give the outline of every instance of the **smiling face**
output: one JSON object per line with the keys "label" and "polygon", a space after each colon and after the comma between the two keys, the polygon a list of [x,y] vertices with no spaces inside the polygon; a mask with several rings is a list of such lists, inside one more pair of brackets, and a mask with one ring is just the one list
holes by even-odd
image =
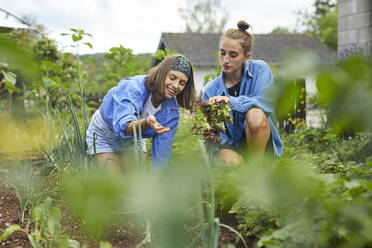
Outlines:
{"label": "smiling face", "polygon": [[188,77],[183,73],[178,71],[172,70],[170,70],[167,75],[164,84],[164,90],[165,90],[164,94],[165,98],[169,99],[175,96],[181,92],[185,87],[187,83]]}
{"label": "smiling face", "polygon": [[250,53],[244,53],[243,47],[242,46],[239,42],[238,40],[233,39],[226,37],[220,42],[219,58],[221,62],[222,70],[223,68],[224,73],[234,73],[240,70],[241,70],[243,63],[247,62],[250,57]]}

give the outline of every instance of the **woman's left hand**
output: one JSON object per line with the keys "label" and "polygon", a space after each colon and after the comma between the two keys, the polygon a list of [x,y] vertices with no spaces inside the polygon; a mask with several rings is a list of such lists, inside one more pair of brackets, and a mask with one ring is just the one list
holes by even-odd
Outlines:
{"label": "woman's left hand", "polygon": [[215,96],[210,98],[209,97],[208,102],[215,103],[220,102],[229,103],[230,98],[228,97],[230,96]]}
{"label": "woman's left hand", "polygon": [[147,117],[146,117],[145,121],[147,125],[148,126],[152,128],[156,133],[161,134],[165,133],[170,131],[170,128],[168,127],[163,126],[157,121],[155,116],[151,115]]}

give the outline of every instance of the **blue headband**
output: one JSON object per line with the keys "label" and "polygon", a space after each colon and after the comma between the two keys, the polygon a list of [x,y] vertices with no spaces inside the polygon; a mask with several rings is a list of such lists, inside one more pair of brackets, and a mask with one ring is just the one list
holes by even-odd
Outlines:
{"label": "blue headband", "polygon": [[183,73],[189,78],[191,73],[191,65],[190,61],[186,58],[182,56],[178,56],[173,64],[172,69]]}

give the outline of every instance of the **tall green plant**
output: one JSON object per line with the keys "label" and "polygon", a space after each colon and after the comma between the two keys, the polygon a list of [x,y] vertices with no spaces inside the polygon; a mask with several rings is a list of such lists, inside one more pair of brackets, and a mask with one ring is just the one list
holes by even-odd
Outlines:
{"label": "tall green plant", "polygon": [[[86,158],[86,149],[87,149],[85,140],[86,138],[86,131],[88,127],[88,117],[86,99],[86,92],[84,87],[86,83],[87,73],[82,70],[82,64],[80,60],[79,51],[82,41],[84,37],[92,37],[92,35],[87,33],[82,30],[75,29],[71,29],[71,34],[64,33],[61,35],[70,35],[72,39],[73,43],[70,47],[76,48],[77,68],[76,74],[77,82],[78,87],[81,100],[81,104],[80,108],[83,112],[83,126],[81,131],[80,127],[80,123],[77,116],[75,108],[70,96],[68,96],[69,107],[71,113],[75,136],[75,143],[78,154],[79,160],[84,161],[87,163]],[[85,42],[82,44],[92,48],[92,44],[88,42]]]}

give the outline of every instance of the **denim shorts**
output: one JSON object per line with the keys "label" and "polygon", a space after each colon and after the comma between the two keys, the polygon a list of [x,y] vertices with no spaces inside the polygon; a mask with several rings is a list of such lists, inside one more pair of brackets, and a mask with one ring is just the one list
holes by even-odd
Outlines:
{"label": "denim shorts", "polygon": [[[86,140],[88,147],[88,154],[96,154],[110,152],[118,152],[124,150],[134,150],[135,148],[133,139],[123,139],[120,137],[114,135],[113,131],[103,118],[101,114],[99,108],[93,115],[86,133]],[[142,139],[142,145],[141,150],[146,153],[146,139]]]}

